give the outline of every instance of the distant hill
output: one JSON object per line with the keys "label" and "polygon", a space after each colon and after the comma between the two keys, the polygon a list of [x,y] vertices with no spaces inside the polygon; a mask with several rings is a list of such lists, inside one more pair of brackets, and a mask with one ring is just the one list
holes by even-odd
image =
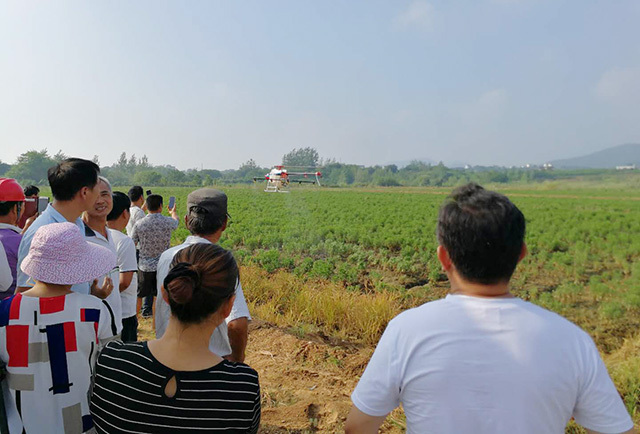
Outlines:
{"label": "distant hill", "polygon": [[617,166],[630,165],[634,164],[640,168],[640,144],[624,144],[583,156],[574,158],[551,161],[554,167],[559,168],[575,169],[582,168],[614,168]]}

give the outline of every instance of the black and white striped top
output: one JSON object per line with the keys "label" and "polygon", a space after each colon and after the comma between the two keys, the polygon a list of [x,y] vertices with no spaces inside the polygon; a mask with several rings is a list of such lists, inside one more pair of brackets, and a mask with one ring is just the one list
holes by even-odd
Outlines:
{"label": "black and white striped top", "polygon": [[[156,360],[148,349],[146,342],[125,344],[119,341],[109,342],[102,352],[97,362],[95,385],[91,402],[91,412],[98,433],[192,433],[196,432],[257,433],[260,420],[260,392],[257,372],[245,364],[223,361],[214,367],[200,371],[173,371]],[[169,380],[175,376],[177,381],[177,391],[171,399],[165,395],[164,390]]]}

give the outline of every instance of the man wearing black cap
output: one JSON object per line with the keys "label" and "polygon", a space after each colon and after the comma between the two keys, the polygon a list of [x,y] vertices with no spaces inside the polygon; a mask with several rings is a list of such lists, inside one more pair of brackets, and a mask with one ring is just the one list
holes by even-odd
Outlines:
{"label": "man wearing black cap", "polygon": [[[189,194],[187,200],[187,213],[185,217],[185,223],[191,234],[183,244],[174,247],[166,251],[161,255],[157,268],[157,282],[158,296],[156,302],[156,320],[155,325],[156,337],[160,338],[165,332],[170,316],[170,310],[169,306],[162,296],[162,284],[169,271],[171,262],[177,252],[195,243],[217,243],[226,227],[230,216],[227,212],[227,195],[221,191],[209,188],[202,188]],[[215,329],[210,339],[209,348],[213,353],[233,361],[244,362],[248,333],[248,323],[251,319],[240,282],[238,280],[234,304],[231,313],[223,323]]]}

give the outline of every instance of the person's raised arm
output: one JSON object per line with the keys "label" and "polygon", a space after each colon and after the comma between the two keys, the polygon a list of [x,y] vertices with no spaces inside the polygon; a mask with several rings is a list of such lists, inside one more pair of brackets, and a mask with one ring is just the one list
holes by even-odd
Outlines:
{"label": "person's raised arm", "polygon": [[345,423],[345,434],[377,434],[379,428],[385,420],[387,416],[372,416],[362,412],[356,407],[353,405]]}
{"label": "person's raised arm", "polygon": [[[179,225],[179,218],[176,211],[176,205],[174,205],[173,208],[168,208],[171,218],[174,219]],[[177,225],[176,226],[177,228]]]}
{"label": "person's raised arm", "polygon": [[102,285],[100,286],[97,279],[93,281],[90,290],[91,294],[101,299],[106,299],[111,293],[113,289],[113,284],[112,280],[107,276],[104,280]]}

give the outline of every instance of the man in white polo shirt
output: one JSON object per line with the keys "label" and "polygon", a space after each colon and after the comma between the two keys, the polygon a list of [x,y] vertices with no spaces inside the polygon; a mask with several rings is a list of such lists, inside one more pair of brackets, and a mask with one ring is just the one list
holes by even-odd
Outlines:
{"label": "man in white polo shirt", "polygon": [[[168,274],[170,265],[176,253],[190,245],[197,243],[217,243],[226,228],[229,216],[227,212],[227,195],[221,191],[209,188],[202,188],[189,194],[187,200],[187,214],[185,218],[186,225],[192,235],[188,237],[183,244],[173,247],[162,254],[158,263],[157,278],[158,296],[156,302],[156,337],[160,338],[165,332],[170,316],[170,307],[161,295],[163,281]],[[248,323],[251,319],[240,282],[238,281],[235,294],[235,299],[231,313],[214,331],[210,339],[209,348],[213,353],[239,363],[244,361],[248,335]]]}
{"label": "man in white polo shirt", "polygon": [[[92,209],[85,211],[82,216],[85,227],[85,237],[88,242],[106,247],[117,256],[117,250],[107,225],[107,215],[111,212],[113,204],[112,199],[112,189],[110,183],[105,177],[99,176],[98,186],[99,190],[99,195]],[[109,273],[114,289],[105,300],[112,318],[112,323],[115,328],[112,333],[118,336],[122,330],[122,309],[120,292],[118,289],[120,285],[119,282],[120,275],[118,265],[116,268]]]}
{"label": "man in white polo shirt", "polygon": [[456,190],[440,211],[437,228],[438,242],[437,256],[450,281],[451,289],[447,297],[401,313],[389,323],[366,369],[352,395],[353,407],[344,427],[347,433],[376,433],[387,414],[401,403],[406,416],[408,433],[431,433],[517,434],[564,433],[566,424],[572,417],[590,433],[633,433],[633,423],[611,379],[592,339],[581,329],[558,315],[515,297],[509,292],[509,281],[518,263],[526,254],[524,216],[507,197],[470,183]]}

